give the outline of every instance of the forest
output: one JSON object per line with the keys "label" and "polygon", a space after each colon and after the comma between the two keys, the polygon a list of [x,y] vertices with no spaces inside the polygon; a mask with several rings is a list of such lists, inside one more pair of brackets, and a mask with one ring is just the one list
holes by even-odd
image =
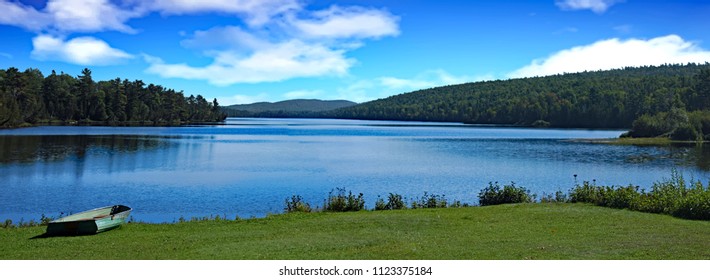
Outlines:
{"label": "forest", "polygon": [[76,77],[63,73],[58,74],[54,71],[46,77],[37,69],[29,68],[22,72],[11,66],[7,70],[0,69],[0,128],[27,126],[45,123],[55,123],[109,125],[176,125],[190,123],[223,121],[226,117],[215,98],[211,103],[200,95],[185,97],[182,91],[177,91],[152,84],[147,85],[141,80],[130,81],[118,78],[107,81],[94,81],[88,68],[84,69],[80,75]]}
{"label": "forest", "polygon": [[668,137],[678,140],[702,140],[710,137],[710,64],[692,64],[628,67],[622,69],[564,74],[550,76],[478,82],[423,89],[328,112],[323,117],[380,120],[459,122],[474,124],[488,124],[572,128],[623,128],[632,130],[625,136],[638,137]]}

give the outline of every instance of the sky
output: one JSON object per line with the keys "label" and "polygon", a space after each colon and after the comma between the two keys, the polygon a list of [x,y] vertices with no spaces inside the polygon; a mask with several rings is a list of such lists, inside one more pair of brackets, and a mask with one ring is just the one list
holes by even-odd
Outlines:
{"label": "sky", "polygon": [[53,70],[76,76],[85,68],[91,69],[94,80],[125,79],[142,81],[184,91],[185,95],[201,95],[210,100],[216,97],[221,105],[227,105],[301,98],[364,102],[420,89],[459,83],[538,76],[670,63],[710,63],[710,1],[610,0],[470,1],[438,0],[351,0],[331,1],[309,0],[125,0],[121,1],[99,0],[0,0],[0,68],[37,68],[47,75]]}

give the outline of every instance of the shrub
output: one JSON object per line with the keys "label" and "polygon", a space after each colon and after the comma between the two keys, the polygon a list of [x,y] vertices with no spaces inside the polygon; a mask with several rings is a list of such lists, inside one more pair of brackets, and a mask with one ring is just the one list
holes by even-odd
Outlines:
{"label": "shrub", "polygon": [[390,193],[388,196],[388,200],[386,205],[387,209],[394,210],[405,209],[407,208],[403,198],[401,195],[397,194]]}
{"label": "shrub", "polygon": [[624,187],[610,187],[591,185],[585,181],[582,186],[578,185],[570,191],[570,202],[584,202],[614,208],[626,208],[637,211],[652,213],[660,213],[690,219],[710,220],[710,188],[705,186],[700,182],[690,181],[690,188],[682,175],[673,170],[671,178],[653,184],[650,192],[639,191],[639,187],[631,185]]}
{"label": "shrub", "polygon": [[634,205],[635,210],[652,213],[661,213],[672,214],[678,210],[680,203],[686,192],[686,184],[684,178],[679,174],[674,171],[672,175],[671,179],[654,183],[650,192],[641,194],[638,203]]}
{"label": "shrub", "polygon": [[412,209],[423,208],[447,208],[447,202],[444,195],[435,195],[425,192],[423,196],[418,200],[412,202]]}
{"label": "shrub", "polygon": [[522,187],[517,187],[513,181],[510,185],[506,185],[501,189],[497,181],[495,184],[489,182],[489,186],[480,191],[478,196],[480,205],[482,206],[515,203],[530,203],[534,201],[534,198],[526,188]]}
{"label": "shrub", "polygon": [[346,196],[346,190],[342,188],[337,188],[330,192],[328,198],[325,203],[324,208],[327,211],[337,212],[358,211],[365,209],[364,205],[365,203],[362,192],[357,196],[354,195],[349,191]]}
{"label": "shrub", "polygon": [[597,204],[601,206],[605,206],[613,208],[617,208],[622,209],[627,208],[631,209],[631,206],[637,201],[640,196],[637,186],[630,185],[626,187],[606,187],[601,190],[601,200]]}
{"label": "shrub", "polygon": [[299,212],[311,212],[312,210],[311,205],[303,201],[303,198],[299,195],[295,195],[285,201],[286,206],[284,210],[288,213]]}
{"label": "shrub", "polygon": [[632,123],[632,127],[628,135],[632,137],[656,137],[664,134],[672,130],[672,128],[665,119],[668,113],[662,112],[652,116],[650,115],[643,115],[639,117]]}
{"label": "shrub", "polygon": [[687,141],[702,141],[703,136],[699,133],[695,127],[688,123],[683,123],[672,132],[671,137],[672,140]]}
{"label": "shrub", "polygon": [[387,207],[387,205],[382,198],[378,195],[378,198],[375,203],[375,207],[374,210],[379,211],[384,210],[388,210]]}
{"label": "shrub", "polygon": [[598,187],[591,185],[588,181],[584,181],[582,185],[583,186],[577,185],[574,188],[570,190],[569,201],[573,203],[579,202],[584,203],[591,203],[596,204],[600,201]]}
{"label": "shrub", "polygon": [[378,199],[376,202],[375,206],[375,210],[394,210],[405,209],[407,208],[403,198],[400,194],[389,193],[386,203],[382,197],[381,199],[378,195]]}
{"label": "shrub", "polygon": [[674,216],[687,219],[710,220],[710,189],[706,188],[703,188],[702,184],[698,182],[695,188],[689,191],[685,198],[679,203],[678,208],[673,214]]}
{"label": "shrub", "polygon": [[541,203],[561,203],[568,202],[567,197],[567,196],[564,192],[557,190],[554,195],[552,194],[544,194],[543,192],[543,195],[540,200]]}

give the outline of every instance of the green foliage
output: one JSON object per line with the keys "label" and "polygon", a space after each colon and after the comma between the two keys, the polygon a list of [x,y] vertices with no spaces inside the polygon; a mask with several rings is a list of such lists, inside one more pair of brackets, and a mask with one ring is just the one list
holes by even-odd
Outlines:
{"label": "green foliage", "polygon": [[362,192],[358,196],[353,195],[351,191],[346,192],[345,188],[337,188],[330,192],[326,201],[323,209],[326,211],[337,212],[360,211],[365,209],[364,205],[365,203]]}
{"label": "green foliage", "polygon": [[560,191],[557,191],[553,194],[547,194],[543,193],[543,195],[540,200],[541,203],[563,203],[568,202],[567,196],[564,192]]}
{"label": "green foliage", "polygon": [[375,206],[375,210],[395,210],[406,209],[407,207],[402,196],[398,194],[390,193],[389,194],[386,202],[385,203],[384,199],[378,197],[378,199],[376,202]]}
{"label": "green foliage", "polygon": [[303,201],[303,198],[299,195],[295,195],[290,198],[286,199],[285,203],[286,205],[285,209],[284,209],[286,213],[299,212],[311,212],[312,210],[311,205]]}
{"label": "green foliage", "polygon": [[489,186],[480,191],[478,195],[479,201],[479,205],[483,206],[514,203],[530,203],[534,201],[534,198],[526,188],[522,187],[517,187],[513,181],[510,185],[506,185],[501,189],[497,181],[496,183],[489,182]]}
{"label": "green foliage", "polygon": [[[683,111],[710,110],[710,64],[688,64],[639,67],[627,67],[623,69],[577,73],[530,78],[477,82],[419,90],[336,110],[323,115],[327,117],[384,120],[427,121],[443,121],[482,124],[543,125],[547,123],[554,127],[630,128],[635,120],[643,115],[652,116],[665,111],[675,123],[683,123]],[[660,128],[663,123],[649,123],[647,119],[637,123],[638,134],[647,134],[651,137],[672,131],[678,125],[672,124],[667,128]],[[642,125],[650,125],[651,130],[644,130]]]}
{"label": "green foliage", "polygon": [[636,119],[632,124],[632,127],[627,136],[634,137],[657,137],[669,132],[671,128],[665,120],[667,113],[663,112],[651,116],[647,114],[645,114]]}
{"label": "green foliage", "polygon": [[670,179],[654,183],[650,192],[639,191],[639,187],[631,185],[626,187],[615,187],[591,185],[585,181],[582,186],[578,185],[570,191],[570,202],[581,202],[616,208],[624,208],[644,212],[666,214],[688,219],[710,220],[710,188],[704,186],[701,182],[691,181],[689,187],[682,175],[674,171]]}
{"label": "green foliage", "polygon": [[129,122],[155,124],[172,124],[221,121],[227,116],[221,111],[216,99],[210,103],[201,95],[184,98],[183,93],[157,85],[147,85],[141,80],[132,81],[116,79],[108,81],[94,81],[90,70],[85,68],[77,78],[63,73],[58,75],[54,70],[47,78],[37,69],[28,69],[22,73],[16,68],[12,67],[5,70],[0,69],[0,127],[18,127],[25,123],[34,124],[42,122],[57,121],[115,125]]}
{"label": "green foliage", "polygon": [[436,195],[425,192],[424,195],[417,200],[414,200],[411,204],[411,209],[424,208],[447,208],[448,203],[444,195]]}

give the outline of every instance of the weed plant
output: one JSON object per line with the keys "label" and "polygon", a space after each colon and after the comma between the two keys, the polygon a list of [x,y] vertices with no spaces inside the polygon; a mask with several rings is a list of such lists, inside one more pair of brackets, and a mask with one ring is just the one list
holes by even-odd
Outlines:
{"label": "weed plant", "polygon": [[447,201],[444,195],[436,195],[425,192],[423,196],[417,200],[412,201],[411,206],[412,209],[423,208],[447,208]]}
{"label": "weed plant", "polygon": [[497,181],[496,183],[489,182],[489,186],[480,191],[478,196],[480,205],[482,206],[512,203],[530,203],[534,202],[535,198],[526,188],[517,186],[512,181],[510,185],[506,185],[501,189]]}
{"label": "weed plant", "polygon": [[328,198],[325,202],[323,208],[325,211],[338,212],[359,211],[365,209],[365,201],[363,197],[364,196],[361,192],[358,196],[353,195],[351,191],[346,192],[345,188],[337,188],[329,193]]}
{"label": "weed plant", "polygon": [[305,212],[307,213],[312,211],[311,205],[303,201],[303,198],[299,195],[295,195],[290,198],[286,199],[285,204],[287,205],[284,209],[286,213],[301,212]]}

